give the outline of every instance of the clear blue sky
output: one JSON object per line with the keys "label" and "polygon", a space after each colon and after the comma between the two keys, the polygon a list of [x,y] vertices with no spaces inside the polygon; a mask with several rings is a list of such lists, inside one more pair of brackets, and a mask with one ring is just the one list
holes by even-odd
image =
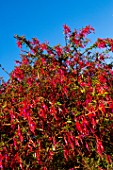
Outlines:
{"label": "clear blue sky", "polygon": [[[113,0],[97,0],[93,1],[89,0],[45,0],[1,0],[0,3],[0,64],[10,73],[14,68],[15,63],[14,61],[19,59],[19,54],[20,52],[16,44],[16,40],[13,38],[14,34],[25,35],[29,40],[33,37],[37,37],[41,42],[48,40],[52,46],[59,43],[63,45],[63,24],[69,25],[72,29],[77,28],[77,29],[85,26],[90,25],[94,27],[96,31],[95,35],[91,36],[91,39],[96,40],[97,37],[105,38],[108,37],[113,38]],[[3,72],[0,67],[0,76],[3,76],[6,81],[8,78],[7,74]]]}

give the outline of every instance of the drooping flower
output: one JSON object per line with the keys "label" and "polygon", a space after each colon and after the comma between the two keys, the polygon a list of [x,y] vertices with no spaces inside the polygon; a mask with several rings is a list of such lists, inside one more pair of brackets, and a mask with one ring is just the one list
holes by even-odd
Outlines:
{"label": "drooping flower", "polygon": [[17,41],[17,44],[19,48],[22,48],[22,43],[19,41]]}
{"label": "drooping flower", "polygon": [[56,45],[55,49],[58,56],[61,56],[63,52],[61,47],[57,46]]}
{"label": "drooping flower", "polygon": [[70,27],[65,24],[63,27],[64,27],[64,34],[67,34],[71,32],[70,28],[68,28]]}

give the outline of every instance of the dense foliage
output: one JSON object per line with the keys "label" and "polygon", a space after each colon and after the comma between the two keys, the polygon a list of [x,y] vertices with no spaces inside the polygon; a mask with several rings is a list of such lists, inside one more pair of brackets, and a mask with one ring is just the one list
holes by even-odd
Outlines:
{"label": "dense foliage", "polygon": [[[87,26],[79,30],[71,31],[67,25],[64,25],[64,30],[65,46],[57,45],[52,47],[47,43],[40,43],[35,37],[30,41],[23,36],[15,35],[18,47],[21,49],[21,61],[16,61],[17,65],[10,75],[10,79],[0,87],[0,118],[1,140],[1,169],[21,169],[62,170],[87,169],[85,170],[108,169],[113,169],[113,74],[112,63],[113,39],[98,39],[92,46],[88,45],[87,35],[94,31],[93,27]],[[30,49],[27,52],[25,45]]]}

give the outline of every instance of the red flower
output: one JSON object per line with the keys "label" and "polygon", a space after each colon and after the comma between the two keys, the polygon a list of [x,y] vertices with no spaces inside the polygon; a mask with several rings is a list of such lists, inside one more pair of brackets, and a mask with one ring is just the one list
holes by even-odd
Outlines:
{"label": "red flower", "polygon": [[67,162],[68,160],[69,153],[68,149],[64,148],[64,157],[66,160]]}
{"label": "red flower", "polygon": [[36,38],[31,39],[33,40],[32,44],[35,45],[39,45],[39,40]]}
{"label": "red flower", "polygon": [[61,55],[63,51],[61,50],[63,49],[58,46],[55,47],[56,53],[59,55],[57,56],[61,56]]}
{"label": "red flower", "polygon": [[106,41],[104,39],[100,39],[100,37],[96,43],[97,47],[100,48],[105,48],[106,46]]}
{"label": "red flower", "polygon": [[78,122],[76,122],[76,127],[78,131],[82,133],[82,129],[80,123]]}
{"label": "red flower", "polygon": [[17,44],[19,48],[22,48],[22,43],[19,41],[17,41]]}
{"label": "red flower", "polygon": [[41,50],[47,50],[47,44],[43,43],[41,44],[40,45]]}
{"label": "red flower", "polygon": [[29,61],[27,57],[23,57],[22,62],[22,63],[26,65],[30,62]]}
{"label": "red flower", "polygon": [[71,32],[70,28],[65,24],[63,27],[64,27],[64,34],[67,34]]}
{"label": "red flower", "polygon": [[80,41],[79,43],[79,40],[74,37],[72,41],[75,45],[79,45]]}
{"label": "red flower", "polygon": [[107,160],[109,164],[112,162],[110,155],[106,155]]}
{"label": "red flower", "polygon": [[23,142],[23,137],[21,133],[20,126],[18,124],[18,136],[20,137],[20,141]]}
{"label": "red flower", "polygon": [[95,31],[94,28],[91,27],[91,26],[87,26],[81,30],[80,35],[84,37],[88,34],[89,34],[93,31],[94,32]]}
{"label": "red flower", "polygon": [[104,153],[104,148],[101,141],[98,139],[96,139],[96,143],[97,151],[100,156],[102,156],[103,151]]}
{"label": "red flower", "polygon": [[33,121],[29,116],[28,118],[28,122],[31,132],[33,132],[35,134],[36,125],[34,121],[33,123]]}

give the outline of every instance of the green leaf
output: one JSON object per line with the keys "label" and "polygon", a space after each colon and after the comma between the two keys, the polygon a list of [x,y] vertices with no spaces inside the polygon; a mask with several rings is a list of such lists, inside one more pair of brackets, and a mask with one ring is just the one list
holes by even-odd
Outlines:
{"label": "green leaf", "polygon": [[56,102],[57,105],[61,106],[62,104],[60,102]]}

